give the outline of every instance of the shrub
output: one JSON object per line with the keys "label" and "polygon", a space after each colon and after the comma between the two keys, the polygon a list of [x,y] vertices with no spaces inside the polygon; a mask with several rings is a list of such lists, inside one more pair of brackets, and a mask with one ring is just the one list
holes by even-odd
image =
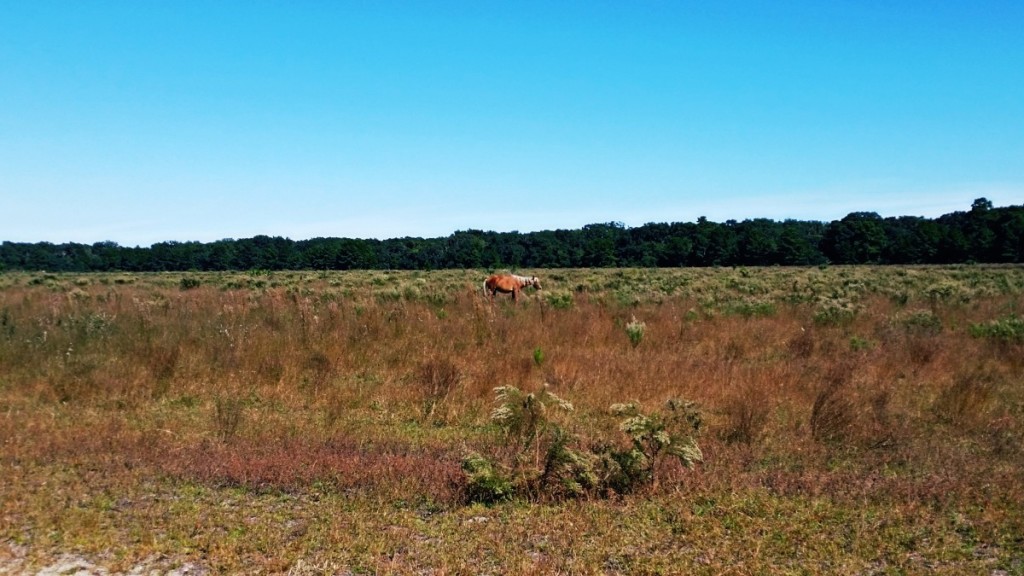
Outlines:
{"label": "shrub", "polygon": [[550,392],[546,386],[537,393],[525,393],[511,386],[495,388],[498,404],[490,417],[502,432],[509,452],[491,459],[472,451],[463,458],[462,469],[467,481],[466,494],[470,502],[491,503],[520,496],[533,500],[576,498],[590,494],[603,495],[629,493],[642,486],[657,485],[665,460],[676,459],[688,468],[704,458],[694,438],[701,426],[700,414],[692,403],[674,400],[667,403],[664,413],[643,414],[636,403],[612,405],[612,414],[625,417],[618,428],[631,440],[627,449],[600,443],[589,449],[582,449],[580,439],[549,418],[556,412],[572,413],[572,405]]}
{"label": "shrub", "polygon": [[766,317],[774,316],[777,312],[776,305],[772,302],[768,300],[759,300],[751,299],[741,301],[731,304],[726,308],[726,312],[748,318],[761,316]]}
{"label": "shrub", "polygon": [[631,439],[632,448],[624,453],[612,451],[604,462],[613,462],[619,466],[619,470],[611,470],[606,476],[611,487],[617,491],[630,491],[638,485],[651,483],[658,485],[660,468],[666,459],[675,458],[687,468],[703,460],[703,455],[694,438],[703,423],[694,403],[671,399],[665,406],[665,413],[644,414],[637,403],[616,404],[611,407],[612,414],[627,417],[618,428]]}
{"label": "shrub", "polygon": [[814,315],[814,319],[815,323],[821,325],[836,326],[848,324],[856,318],[858,311],[857,307],[851,302],[845,299],[825,299],[819,305],[817,310]]}
{"label": "shrub", "polygon": [[850,349],[855,352],[867,351],[872,349],[874,345],[871,341],[863,337],[858,336],[851,336],[849,341]]}
{"label": "shrub", "polygon": [[995,341],[1006,343],[1024,343],[1024,317],[1010,317],[995,320],[982,324],[972,324],[970,327],[970,332],[973,337],[980,338],[986,338]]}
{"label": "shrub", "polygon": [[571,293],[552,293],[547,295],[546,300],[551,307],[558,310],[566,310],[572,308],[573,304],[573,298]]}
{"label": "shrub", "polygon": [[638,487],[649,484],[653,479],[650,468],[650,461],[642,451],[634,449],[620,450],[610,446],[599,446],[596,451],[599,456],[597,466],[603,494],[627,494],[635,491]]}
{"label": "shrub", "polygon": [[547,497],[557,499],[573,498],[582,496],[597,487],[599,482],[598,477],[594,470],[595,459],[593,455],[570,446],[576,439],[560,427],[554,426],[550,430],[542,464],[538,475],[528,483],[529,494],[536,499]]}
{"label": "shrub", "polygon": [[626,324],[625,329],[631,344],[635,349],[643,340],[646,327],[645,323],[637,320],[634,315],[630,323]]}
{"label": "shrub", "polygon": [[501,473],[491,461],[476,452],[471,452],[462,459],[461,468],[467,479],[466,490],[466,499],[470,502],[489,504],[511,499],[515,492],[512,482]]}
{"label": "shrub", "polygon": [[525,393],[513,386],[504,386],[495,388],[496,398],[499,404],[492,412],[491,418],[504,432],[507,438],[519,446],[526,448],[530,447],[539,435],[543,434],[551,425],[548,415],[549,411],[556,409],[568,412],[574,409],[571,403],[563,400],[550,391],[546,385],[538,393]]}
{"label": "shrub", "polygon": [[953,281],[941,281],[924,288],[924,293],[933,305],[941,302],[945,302],[957,299],[966,302],[968,298],[964,294],[961,285]]}
{"label": "shrub", "polygon": [[938,335],[942,330],[942,322],[931,310],[919,310],[903,314],[898,315],[894,320],[893,324],[900,327],[907,333],[912,335],[931,336]]}
{"label": "shrub", "polygon": [[558,499],[581,496],[596,485],[591,458],[570,446],[577,440],[550,419],[555,411],[572,412],[573,406],[550,391],[546,385],[539,392],[527,394],[512,385],[495,388],[498,405],[491,414],[491,420],[500,427],[511,452],[503,462],[495,463],[473,452],[463,460],[463,470],[467,477],[467,498],[471,501],[489,503],[510,498],[514,495],[523,495],[535,500],[546,498]]}

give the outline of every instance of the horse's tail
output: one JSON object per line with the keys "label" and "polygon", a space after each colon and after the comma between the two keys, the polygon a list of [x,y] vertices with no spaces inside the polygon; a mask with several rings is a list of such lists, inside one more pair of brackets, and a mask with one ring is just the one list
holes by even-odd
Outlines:
{"label": "horse's tail", "polygon": [[487,297],[488,293],[488,291],[487,280],[485,279],[482,284],[482,293],[484,297]]}

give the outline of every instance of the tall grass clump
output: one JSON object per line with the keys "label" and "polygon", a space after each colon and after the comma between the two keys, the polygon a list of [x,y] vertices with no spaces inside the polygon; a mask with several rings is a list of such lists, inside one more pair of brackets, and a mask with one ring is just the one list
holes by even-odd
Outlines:
{"label": "tall grass clump", "polygon": [[823,442],[837,442],[847,439],[855,419],[855,408],[848,392],[850,374],[853,366],[841,364],[832,368],[820,386],[815,396],[811,410],[809,423],[812,437],[816,440]]}
{"label": "tall grass clump", "polygon": [[723,440],[728,443],[740,443],[749,445],[758,441],[762,436],[769,417],[770,405],[766,394],[755,390],[753,386],[745,386],[742,390],[735,392],[727,398],[722,409],[726,421],[720,434]]}
{"label": "tall grass clump", "polygon": [[215,433],[218,438],[223,441],[228,441],[236,436],[240,428],[244,418],[245,408],[245,402],[242,398],[231,396],[221,396],[216,399],[214,405],[213,420]]}
{"label": "tall grass clump", "polygon": [[448,399],[461,383],[462,375],[458,366],[450,360],[445,358],[423,361],[419,366],[413,380],[413,384],[420,394],[421,408],[421,415],[424,420],[434,420],[443,421],[439,412],[444,406]]}
{"label": "tall grass clump", "polygon": [[941,390],[933,405],[933,411],[940,421],[958,428],[970,428],[978,426],[988,421],[988,417],[999,379],[994,373],[982,367],[958,371],[954,376],[952,382]]}
{"label": "tall grass clump", "polygon": [[893,319],[890,324],[890,332],[894,337],[894,343],[901,341],[904,343],[908,356],[914,366],[922,366],[932,361],[937,355],[940,349],[939,337],[943,331],[943,325],[941,319],[932,310],[917,310],[898,314]]}

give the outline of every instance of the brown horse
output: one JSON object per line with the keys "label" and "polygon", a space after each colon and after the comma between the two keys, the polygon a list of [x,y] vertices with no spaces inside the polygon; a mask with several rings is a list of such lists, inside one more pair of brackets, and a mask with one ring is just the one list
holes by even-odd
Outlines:
{"label": "brown horse", "polygon": [[496,275],[492,275],[486,279],[483,285],[484,295],[489,296],[492,302],[498,292],[507,294],[511,292],[513,302],[516,302],[522,289],[528,286],[532,286],[537,290],[542,289],[539,280],[536,276],[529,277],[510,274]]}

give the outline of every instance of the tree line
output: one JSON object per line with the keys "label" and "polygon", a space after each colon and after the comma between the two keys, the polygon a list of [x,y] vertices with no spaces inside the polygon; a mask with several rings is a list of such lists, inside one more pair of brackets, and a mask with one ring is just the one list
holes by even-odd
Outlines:
{"label": "tree line", "polygon": [[616,222],[587,225],[580,229],[531,232],[456,231],[448,237],[377,239],[317,238],[296,241],[281,237],[260,236],[244,239],[226,239],[208,243],[167,241],[147,247],[124,247],[110,241],[91,244],[16,243],[4,241],[0,247],[0,270],[25,270],[58,272],[147,271],[289,270],[527,268],[767,266],[774,265],[1012,263],[1024,262],[1024,206],[994,207],[985,197],[974,201],[969,211],[958,211],[932,219],[908,216],[884,218],[873,212],[855,212],[833,222],[757,219],[716,223],[703,218],[687,223],[651,223],[630,229]]}

